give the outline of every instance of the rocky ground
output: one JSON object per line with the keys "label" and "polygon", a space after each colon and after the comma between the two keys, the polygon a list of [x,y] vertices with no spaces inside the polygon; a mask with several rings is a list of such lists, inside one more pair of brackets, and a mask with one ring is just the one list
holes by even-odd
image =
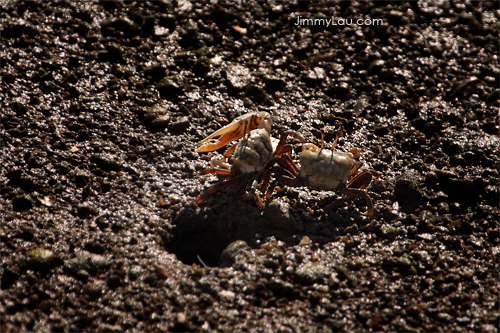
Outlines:
{"label": "rocky ground", "polygon": [[[499,128],[500,90],[499,42],[500,14],[497,2],[420,1],[408,3],[392,2],[192,2],[182,0],[171,2],[1,1],[1,173],[1,332],[32,331],[288,331],[497,331],[499,323]],[[364,165],[383,174],[367,189],[375,204],[375,219],[367,219],[364,199],[333,203],[337,194],[300,188],[278,188],[266,210],[258,209],[250,195],[239,198],[229,189],[215,193],[195,209],[192,200],[218,180],[215,176],[198,176],[198,172],[223,151],[199,154],[195,152],[200,140],[241,114],[262,110],[273,114],[273,137],[293,128],[318,146],[323,132],[330,148],[340,125],[346,130],[336,146],[341,152],[359,148]],[[382,19],[379,26],[296,26],[297,19],[329,19],[333,15],[338,19]],[[301,144],[291,141],[299,153]]]}

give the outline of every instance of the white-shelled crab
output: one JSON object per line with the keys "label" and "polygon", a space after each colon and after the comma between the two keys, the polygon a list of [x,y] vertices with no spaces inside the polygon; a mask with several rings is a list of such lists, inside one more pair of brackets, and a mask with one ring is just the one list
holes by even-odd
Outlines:
{"label": "white-shelled crab", "polygon": [[[343,153],[334,150],[338,139],[338,135],[331,150],[327,149],[323,149],[323,140],[320,148],[312,144],[304,144],[303,151],[299,154],[300,168],[291,160],[278,157],[273,158],[265,168],[265,172],[262,178],[261,187],[264,191],[267,187],[272,173],[275,173],[277,183],[291,187],[298,187],[305,186],[312,189],[321,190],[330,190],[351,197],[360,197],[365,199],[367,204],[369,217],[373,218],[373,203],[371,197],[366,193],[366,189],[371,182],[373,177],[378,178],[381,174],[374,170],[367,170],[358,172],[362,164],[360,161],[356,161],[352,153]],[[266,193],[266,198],[269,199],[274,189],[275,185],[274,183]]]}
{"label": "white-shelled crab", "polygon": [[[229,177],[211,187],[197,197],[193,205],[197,206],[208,196],[216,191],[226,187],[233,186],[237,187],[237,196],[242,196],[251,184],[256,205],[263,207],[262,201],[255,192],[255,186],[259,184],[268,162],[274,158],[278,158],[291,161],[289,155],[293,147],[285,143],[289,135],[303,141],[302,137],[293,131],[285,131],[277,144],[273,145],[270,135],[272,122],[270,113],[264,112],[252,112],[236,118],[228,125],[220,129],[201,141],[203,145],[198,148],[196,152],[207,152],[216,150],[228,144],[234,140],[241,139],[239,142],[228,148],[221,159],[212,159],[210,168],[200,171],[199,175],[212,174],[225,175]],[[217,137],[219,137],[215,143],[206,142]],[[232,153],[232,164],[228,163]]]}

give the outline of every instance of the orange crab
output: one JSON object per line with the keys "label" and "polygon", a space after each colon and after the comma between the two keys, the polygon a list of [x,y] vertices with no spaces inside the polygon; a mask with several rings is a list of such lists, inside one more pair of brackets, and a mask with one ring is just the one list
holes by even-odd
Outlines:
{"label": "orange crab", "polygon": [[[285,131],[277,144],[273,147],[270,133],[272,122],[270,113],[264,112],[252,112],[236,118],[228,125],[220,129],[200,142],[204,144],[198,148],[196,152],[206,152],[218,149],[237,139],[242,139],[227,149],[222,159],[212,159],[210,168],[200,171],[199,175],[211,174],[224,175],[229,177],[214,185],[197,197],[193,204],[195,208],[207,197],[218,190],[231,186],[237,186],[237,196],[243,195],[247,188],[251,185],[255,202],[261,209],[264,205],[254,190],[259,183],[269,161],[275,158],[291,161],[289,155],[292,149],[291,145],[286,144],[287,137],[291,136],[304,141],[300,135],[293,131]],[[218,137],[215,143],[205,143],[211,139]],[[232,165],[227,162],[231,157],[232,153]]]}

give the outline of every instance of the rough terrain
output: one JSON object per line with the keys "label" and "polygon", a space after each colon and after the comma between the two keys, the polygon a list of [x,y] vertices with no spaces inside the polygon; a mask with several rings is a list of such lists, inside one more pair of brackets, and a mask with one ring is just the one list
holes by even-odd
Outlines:
{"label": "rough terrain", "polygon": [[[1,332],[54,331],[206,331],[313,332],[322,331],[499,331],[499,216],[500,78],[499,53],[500,13],[497,2],[422,1],[407,3],[393,2],[192,2],[182,0],[170,2],[142,2],[2,1],[0,18],[1,110],[0,134],[1,294]],[[200,154],[194,152],[200,140],[238,116],[251,111],[267,111],[273,115],[273,137],[291,128],[319,146],[323,132],[327,149],[341,126],[345,129],[336,149],[346,152],[359,147],[363,164],[383,174],[367,189],[375,204],[375,219],[367,219],[364,200],[337,201],[337,193],[285,187],[278,188],[269,207],[261,211],[249,195],[237,199],[230,188],[213,194],[195,209],[192,200],[218,180],[215,176],[197,176],[222,151]],[[382,19],[382,25],[296,26],[297,19],[328,19],[333,16],[337,19]],[[301,144],[293,141],[296,154]]]}

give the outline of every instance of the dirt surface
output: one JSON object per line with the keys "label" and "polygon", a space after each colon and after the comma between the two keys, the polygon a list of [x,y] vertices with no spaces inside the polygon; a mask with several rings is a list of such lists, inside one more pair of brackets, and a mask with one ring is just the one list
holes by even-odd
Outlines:
{"label": "dirt surface", "polygon": [[[497,2],[418,1],[409,4],[396,2],[191,2],[182,0],[171,2],[89,2],[1,1],[1,158],[1,304],[1,332],[52,331],[235,331],[298,332],[315,331],[498,331],[499,305],[499,48],[500,14]],[[330,148],[340,127],[345,129],[335,149],[346,152],[359,147],[364,166],[383,174],[367,188],[375,204],[375,218],[367,219],[364,199],[339,201],[337,193],[280,186],[266,209],[257,208],[250,194],[237,198],[232,188],[214,193],[195,209],[192,200],[218,180],[216,176],[197,174],[224,151],[196,154],[199,141],[243,113],[265,110],[273,115],[272,137],[279,138],[285,130],[296,130],[310,142],[319,145],[324,132],[326,148]],[[382,19],[380,25],[341,25],[339,19]],[[296,24],[301,19],[330,19],[334,16],[337,26]],[[291,140],[297,154],[301,143]]]}

